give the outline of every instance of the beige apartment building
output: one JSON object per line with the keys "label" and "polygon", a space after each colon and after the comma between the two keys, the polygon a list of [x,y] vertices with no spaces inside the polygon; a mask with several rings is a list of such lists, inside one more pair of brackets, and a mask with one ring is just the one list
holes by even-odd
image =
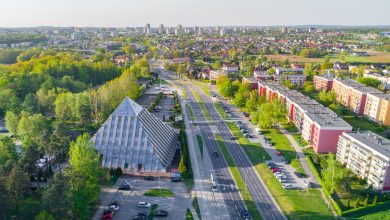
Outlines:
{"label": "beige apartment building", "polygon": [[389,166],[390,158],[390,141],[380,136],[369,131],[363,132],[345,132],[341,135],[340,135],[337,147],[336,159],[343,164],[353,172],[360,177],[367,180],[368,185],[370,185],[375,189],[381,191],[390,191],[390,170]]}

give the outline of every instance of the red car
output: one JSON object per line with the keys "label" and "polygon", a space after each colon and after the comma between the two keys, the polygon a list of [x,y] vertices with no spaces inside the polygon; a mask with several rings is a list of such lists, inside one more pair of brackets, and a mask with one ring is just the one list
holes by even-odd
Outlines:
{"label": "red car", "polygon": [[273,173],[277,172],[281,172],[282,170],[278,168],[274,168],[272,169],[271,169]]}
{"label": "red car", "polygon": [[280,151],[276,150],[276,155],[278,156],[282,156],[282,153]]}
{"label": "red car", "polygon": [[113,214],[115,213],[111,210],[106,210],[102,213],[101,218],[101,220],[112,220],[113,218]]}

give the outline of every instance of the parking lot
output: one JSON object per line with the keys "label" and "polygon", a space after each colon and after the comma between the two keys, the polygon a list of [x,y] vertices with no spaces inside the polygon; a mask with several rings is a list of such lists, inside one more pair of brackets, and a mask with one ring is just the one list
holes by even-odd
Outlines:
{"label": "parking lot", "polygon": [[283,160],[283,156],[277,154],[277,150],[273,147],[271,143],[265,139],[262,135],[256,132],[256,126],[249,121],[249,117],[245,117],[242,112],[237,108],[233,106],[224,99],[214,98],[215,101],[219,101],[224,108],[225,111],[228,110],[230,118],[236,122],[240,122],[239,129],[243,131],[241,132],[248,138],[249,142],[260,143],[270,156],[271,156],[272,160],[268,161],[275,164],[280,170],[280,172],[284,174],[283,181],[285,183],[290,184],[296,189],[305,189],[309,187],[303,182],[309,182],[309,178],[305,178],[299,177],[295,174],[295,170],[290,164],[286,164],[281,160]]}
{"label": "parking lot", "polygon": [[[161,178],[160,181],[156,179],[152,181],[144,180],[143,178],[133,177],[127,177],[123,178],[120,178],[115,185],[111,187],[103,188],[101,194],[101,206],[95,215],[93,219],[98,220],[103,212],[106,205],[114,201],[118,201],[120,208],[114,215],[114,219],[123,220],[130,220],[134,218],[138,212],[146,212],[150,213],[151,208],[138,208],[138,202],[149,202],[152,204],[157,204],[159,208],[168,211],[168,216],[163,218],[169,220],[184,219],[185,217],[186,211],[190,204],[189,199],[190,196],[184,183],[180,182],[170,182],[170,180]],[[160,185],[162,188],[171,190],[175,195],[175,197],[148,197],[143,195],[148,189],[159,188]],[[125,183],[125,179],[128,182],[134,183],[134,189],[127,191],[117,190],[119,185]]]}

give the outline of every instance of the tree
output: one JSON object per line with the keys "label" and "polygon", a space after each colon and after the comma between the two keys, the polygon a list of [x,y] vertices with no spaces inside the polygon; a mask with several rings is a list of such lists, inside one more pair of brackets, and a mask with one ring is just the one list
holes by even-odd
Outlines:
{"label": "tree", "polygon": [[246,102],[246,96],[245,98],[244,94],[240,93],[237,93],[234,98],[232,102],[234,106],[239,107],[244,107]]}
{"label": "tree", "polygon": [[45,190],[43,191],[42,198],[43,207],[47,210],[57,219],[71,219],[72,215],[71,210],[72,206],[69,195],[69,186],[66,178],[60,173],[56,173],[53,178],[49,183]]}
{"label": "tree", "polygon": [[35,220],[55,220],[55,219],[52,215],[47,212],[47,211],[44,210],[42,211],[37,215],[35,216]]}
{"label": "tree", "polygon": [[10,133],[14,134],[15,136],[17,135],[19,119],[18,115],[17,115],[9,110],[6,114],[5,118],[6,126]]}
{"label": "tree", "polygon": [[330,62],[330,58],[331,57],[327,56],[323,59],[322,65],[321,63],[321,68],[322,70],[326,70],[332,68],[332,63]]}
{"label": "tree", "polygon": [[0,138],[0,165],[6,164],[5,163],[5,162],[12,159],[13,160],[17,160],[18,156],[17,152],[16,151],[16,147],[12,139],[11,139],[7,137],[4,137]]}
{"label": "tree", "polygon": [[284,84],[287,88],[291,89],[294,89],[295,86],[294,85],[291,81],[292,80],[287,79],[287,81],[286,79]]}
{"label": "tree", "polygon": [[366,77],[359,77],[357,80],[358,82],[370,87],[377,88],[382,84],[380,80],[372,78]]}
{"label": "tree", "polygon": [[26,111],[30,113],[36,113],[38,110],[38,99],[36,95],[32,93],[30,93],[26,95],[23,102],[22,101],[21,108],[25,111]]}
{"label": "tree", "polygon": [[20,203],[23,198],[23,196],[29,192],[29,178],[27,174],[22,170],[20,166],[16,165],[11,171],[8,177],[7,182],[7,188],[15,205],[16,215],[16,219],[18,219],[19,215],[19,209]]}
{"label": "tree", "polygon": [[346,169],[341,166],[341,164],[336,161],[334,155],[330,153],[329,153],[326,160],[327,165],[325,169],[323,169],[322,174],[322,176],[324,180],[325,185],[331,192],[332,193],[337,189],[341,187],[342,180],[343,182],[347,176],[347,174]]}
{"label": "tree", "polygon": [[12,205],[13,205],[12,202],[9,192],[6,185],[6,178],[5,173],[1,172],[0,172],[0,219],[2,219],[6,220],[7,218],[6,216],[7,210],[10,210]]}
{"label": "tree", "polygon": [[271,127],[273,123],[272,118],[272,110],[271,103],[268,102],[261,105],[258,111],[258,126],[263,129],[267,129]]}
{"label": "tree", "polygon": [[81,219],[87,219],[89,216],[89,207],[95,203],[99,196],[99,178],[100,174],[99,165],[99,157],[95,150],[94,145],[90,141],[90,136],[86,133],[77,138],[76,142],[71,142],[69,152],[69,167],[65,171],[65,176],[68,177],[69,181],[71,200],[73,204],[73,209],[74,215]]}
{"label": "tree", "polygon": [[54,157],[55,158],[55,162],[58,163],[59,170],[61,173],[61,164],[66,158],[66,153],[68,152],[69,140],[68,134],[67,134],[65,125],[62,121],[57,121],[54,125],[53,132],[51,136],[50,137],[50,151]]}
{"label": "tree", "polygon": [[273,125],[277,125],[278,124],[286,121],[286,114],[287,114],[285,105],[278,99],[271,101],[271,120]]}
{"label": "tree", "polygon": [[23,170],[29,174],[32,175],[35,173],[36,173],[37,169],[36,163],[37,161],[40,157],[40,153],[36,146],[34,146],[30,145],[25,148],[22,154],[20,161],[23,166]]}
{"label": "tree", "polygon": [[222,95],[226,97],[233,97],[234,95],[234,88],[232,84],[229,79],[229,81],[219,86],[219,91],[221,94]]}
{"label": "tree", "polygon": [[309,81],[308,81],[304,83],[303,87],[305,92],[308,93],[313,93],[315,90],[315,88],[313,84]]}
{"label": "tree", "polygon": [[226,82],[230,82],[230,79],[225,75],[219,75],[216,81],[217,88],[218,87],[222,85],[228,83]]}
{"label": "tree", "polygon": [[178,168],[179,172],[183,175],[185,175],[187,170],[185,163],[184,156],[181,156],[181,157]]}

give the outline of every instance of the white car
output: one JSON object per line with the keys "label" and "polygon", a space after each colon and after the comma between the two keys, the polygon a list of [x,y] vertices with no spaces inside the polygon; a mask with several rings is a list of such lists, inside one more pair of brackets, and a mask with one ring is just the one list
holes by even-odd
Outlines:
{"label": "white car", "polygon": [[288,183],[282,183],[282,187],[285,189],[293,189],[294,187],[292,184]]}
{"label": "white car", "polygon": [[283,174],[279,174],[274,176],[276,176],[276,178],[285,178],[287,177]]}
{"label": "white car", "polygon": [[150,208],[151,207],[151,203],[146,202],[142,202],[142,201],[138,203],[138,207],[143,208]]}
{"label": "white car", "polygon": [[304,180],[302,181],[303,183],[306,187],[310,187],[311,186],[311,182],[307,180]]}
{"label": "white car", "polygon": [[284,178],[278,178],[279,182],[282,183],[287,183],[288,181]]}

